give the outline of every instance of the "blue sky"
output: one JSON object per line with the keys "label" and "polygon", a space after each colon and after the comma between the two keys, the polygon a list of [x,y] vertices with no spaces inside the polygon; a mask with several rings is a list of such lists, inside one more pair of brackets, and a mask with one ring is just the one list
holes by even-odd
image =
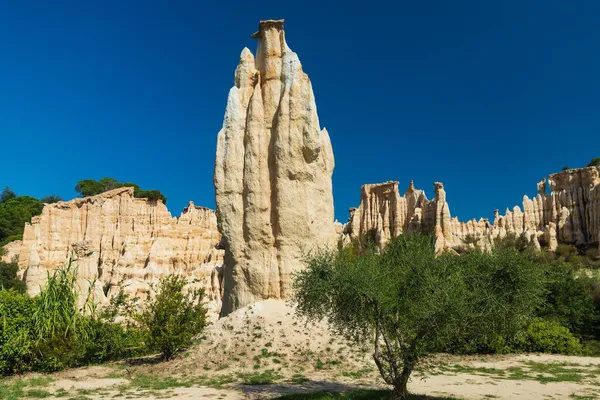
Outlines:
{"label": "blue sky", "polygon": [[536,181],[564,166],[581,166],[600,153],[600,1],[389,1],[224,2],[220,1],[20,1],[4,2],[0,16],[0,185],[9,185],[18,193],[39,197],[53,193],[72,199],[77,180],[108,176],[164,191],[172,214],[178,215],[188,201],[214,208],[212,179],[216,137],[222,123],[228,90],[233,84],[233,73],[243,46],[255,51],[255,41],[248,36],[256,30],[259,19],[285,18],[288,44],[297,52],[313,83],[321,123],[330,133],[337,162],[333,178],[336,218],[345,222],[348,208],[359,203],[360,185],[398,179],[402,193],[411,179],[432,198],[434,181],[444,182],[452,215],[466,219],[492,216],[492,211],[520,204],[523,194],[536,194]]}

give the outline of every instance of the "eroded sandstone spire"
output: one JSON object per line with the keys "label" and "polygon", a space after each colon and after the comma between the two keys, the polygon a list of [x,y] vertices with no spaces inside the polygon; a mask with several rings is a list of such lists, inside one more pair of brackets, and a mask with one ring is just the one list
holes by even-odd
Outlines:
{"label": "eroded sandstone spire", "polygon": [[255,58],[246,47],[242,52],[235,74],[234,87],[230,90],[222,129],[218,135],[214,179],[218,221],[225,249],[225,271],[222,315],[261,299],[288,297],[291,274],[302,266],[302,257],[315,248],[335,244],[335,236],[331,177],[334,166],[334,159],[328,132],[320,128],[311,82],[303,70],[297,55],[287,46],[282,20],[260,21],[258,32],[251,36],[259,40]]}

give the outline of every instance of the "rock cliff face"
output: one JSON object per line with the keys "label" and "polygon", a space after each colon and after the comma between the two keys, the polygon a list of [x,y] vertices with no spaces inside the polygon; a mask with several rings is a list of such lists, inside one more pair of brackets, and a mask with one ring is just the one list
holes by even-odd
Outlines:
{"label": "rock cliff face", "polygon": [[230,90],[222,129],[218,135],[214,180],[219,228],[222,234],[225,251],[224,291],[222,315],[259,300],[271,298],[285,298],[290,292],[290,274],[302,266],[301,260],[304,254],[319,246],[334,245],[336,238],[334,220],[331,176],[335,164],[328,132],[320,128],[313,91],[309,78],[303,71],[298,57],[287,45],[282,21],[260,21],[259,31],[251,36],[259,40],[256,57],[246,48],[242,51],[239,64],[235,72],[234,87]]}
{"label": "rock cliff face", "polygon": [[435,198],[428,201],[422,190],[415,190],[412,181],[404,196],[399,196],[398,182],[364,185],[361,190],[361,201],[358,209],[350,209],[350,219],[344,230],[343,240],[361,243],[370,237],[382,247],[390,238],[403,233],[419,232],[436,235],[436,251],[470,244],[474,241],[483,248],[492,247],[494,238],[502,238],[510,234],[525,236],[533,248],[539,249],[543,247],[554,250],[559,243],[590,246],[598,246],[600,242],[600,167],[588,167],[564,171],[550,175],[548,180],[544,179],[538,183],[538,195],[532,199],[523,197],[523,211],[518,205],[501,216],[496,209],[493,224],[484,219],[461,222],[451,216],[442,183],[435,183]]}
{"label": "rock cliff face", "polygon": [[4,252],[0,258],[0,261],[7,263],[12,262],[16,258],[18,258],[22,243],[21,239],[7,244],[2,247],[2,251]]}
{"label": "rock cliff face", "polygon": [[165,205],[160,201],[152,201],[133,197],[133,188],[119,188],[96,196],[45,205],[41,215],[33,218],[31,224],[26,224],[22,242],[19,252],[19,274],[27,283],[29,293],[33,295],[39,292],[41,285],[46,281],[47,273],[65,264],[71,257],[77,265],[78,281],[82,295],[86,295],[92,281],[95,298],[102,302],[112,295],[120,281],[124,280],[126,291],[142,299],[149,293],[151,284],[164,274],[181,274],[191,280],[198,279],[197,285],[204,287],[213,308],[218,308],[221,296],[220,275],[222,260],[222,251],[214,249],[220,240],[214,211],[189,204],[178,218],[172,218]]}

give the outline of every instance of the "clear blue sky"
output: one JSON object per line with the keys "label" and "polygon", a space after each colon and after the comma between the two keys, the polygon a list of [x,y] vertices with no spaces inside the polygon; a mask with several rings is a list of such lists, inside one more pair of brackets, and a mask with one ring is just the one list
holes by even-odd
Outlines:
{"label": "clear blue sky", "polygon": [[333,178],[336,218],[345,222],[348,208],[359,203],[360,185],[398,179],[402,193],[411,179],[432,198],[434,181],[444,182],[452,214],[465,219],[492,216],[492,210],[520,205],[523,194],[536,194],[536,181],[564,166],[581,166],[600,154],[600,1],[351,1],[124,1],[20,1],[4,2],[0,16],[0,115],[1,155],[0,184],[12,187],[18,193],[39,197],[51,193],[72,199],[77,180],[108,176],[164,191],[172,214],[178,215],[189,199],[214,209],[212,178],[216,138],[222,122],[228,90],[233,84],[233,73],[243,46],[255,50],[256,43],[248,36],[256,30],[259,19],[285,18],[288,43],[298,54],[313,83],[321,123],[330,133],[337,163]]}

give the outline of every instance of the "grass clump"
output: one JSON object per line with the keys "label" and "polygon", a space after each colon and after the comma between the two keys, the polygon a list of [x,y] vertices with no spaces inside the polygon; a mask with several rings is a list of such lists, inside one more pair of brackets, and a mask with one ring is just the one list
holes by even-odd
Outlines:
{"label": "grass clump", "polygon": [[283,378],[280,374],[272,370],[267,370],[260,373],[252,374],[241,374],[240,377],[243,383],[249,385],[267,385],[272,383]]}

